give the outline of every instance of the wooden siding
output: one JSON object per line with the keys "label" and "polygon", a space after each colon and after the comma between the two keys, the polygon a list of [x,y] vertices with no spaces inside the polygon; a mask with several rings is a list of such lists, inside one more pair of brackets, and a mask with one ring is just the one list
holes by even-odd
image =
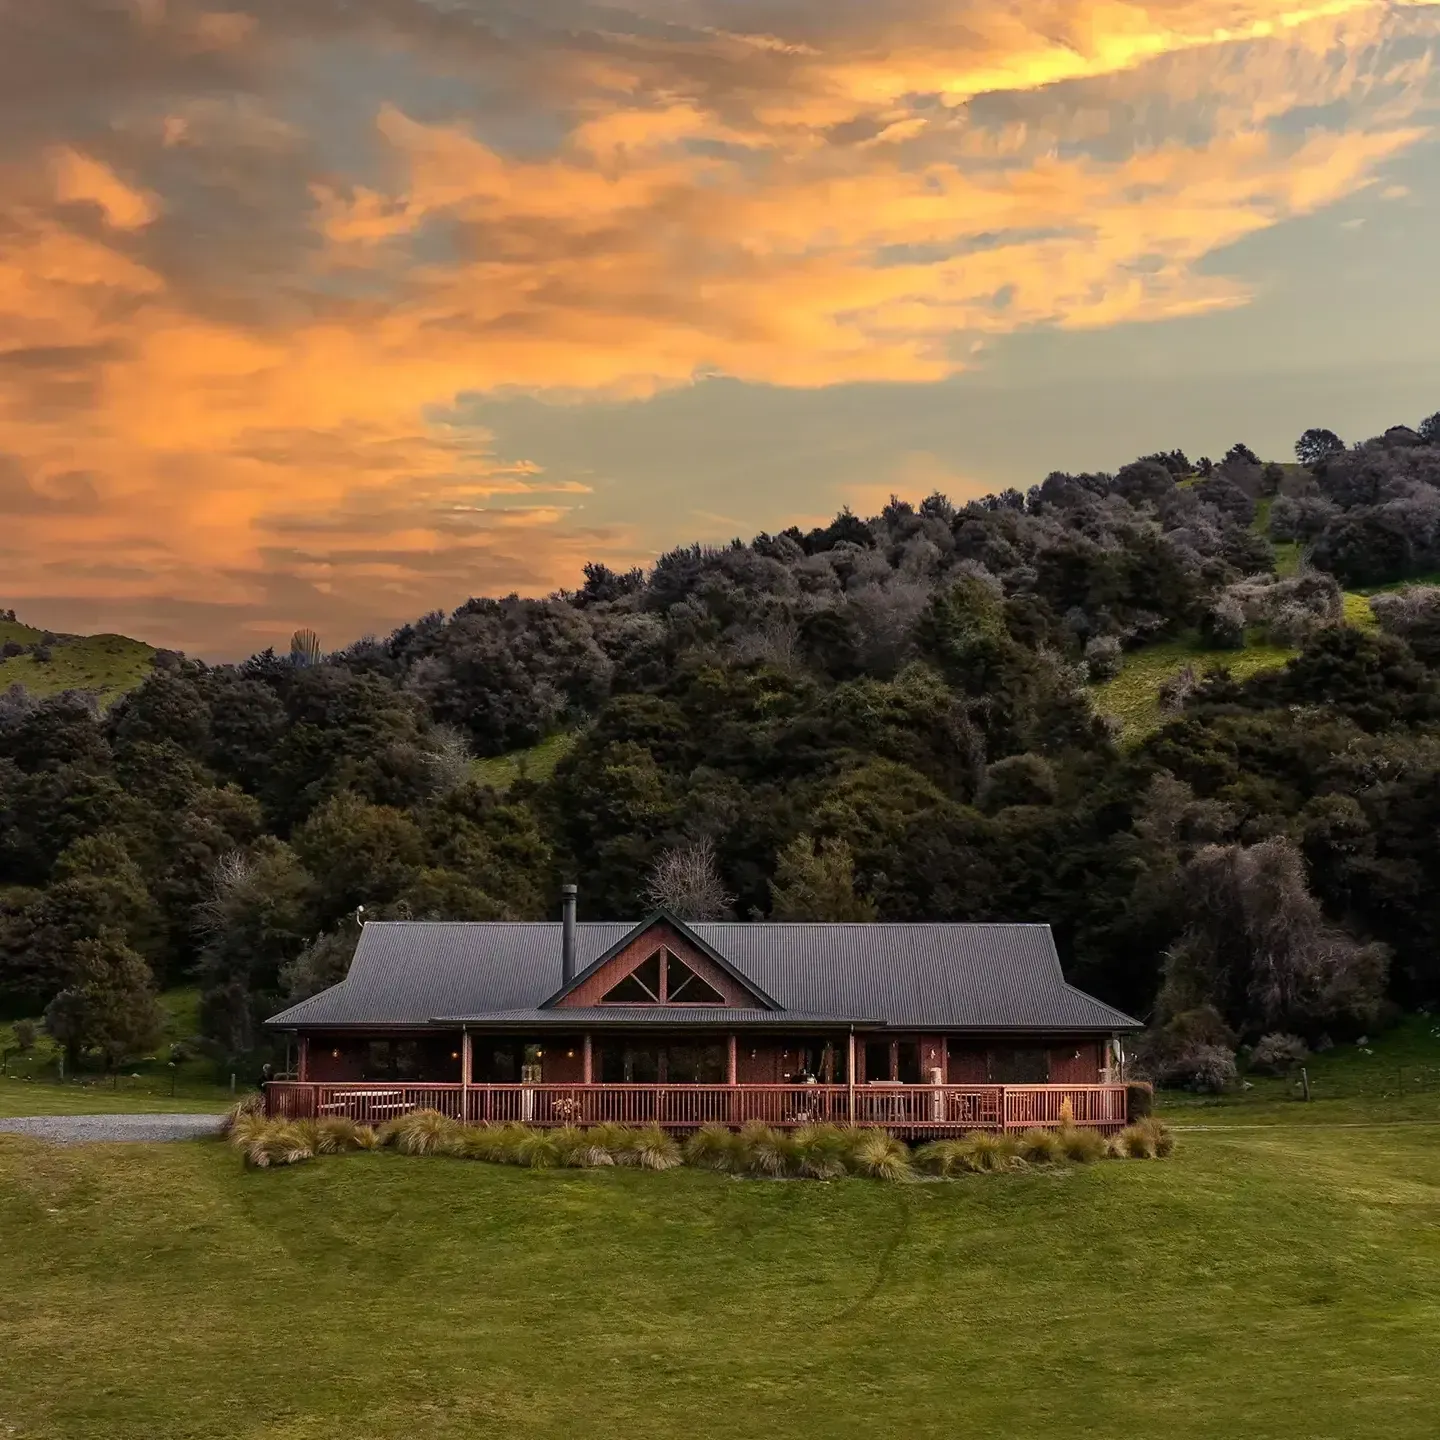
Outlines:
{"label": "wooden siding", "polygon": [[1054,1084],[1069,1084],[1073,1083],[1092,1084],[1099,1082],[1103,1056],[1103,1045],[1092,1040],[1083,1040],[1051,1047],[1049,1052],[1050,1066],[1050,1082]]}
{"label": "wooden siding", "polygon": [[947,1082],[953,1085],[984,1084],[988,1078],[987,1053],[985,1049],[977,1048],[952,1038],[948,1051]]}

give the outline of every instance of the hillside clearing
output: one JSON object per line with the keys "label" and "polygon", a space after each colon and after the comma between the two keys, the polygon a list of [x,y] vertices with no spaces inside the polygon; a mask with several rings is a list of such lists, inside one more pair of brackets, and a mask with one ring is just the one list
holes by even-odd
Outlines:
{"label": "hillside clearing", "polygon": [[549,779],[559,763],[573,748],[579,736],[579,731],[563,731],[550,736],[533,746],[497,756],[478,759],[472,762],[472,774],[478,783],[488,785],[502,793],[521,778],[539,782]]}
{"label": "hillside clearing", "polygon": [[1125,655],[1120,675],[1091,688],[1097,711],[1117,717],[1122,723],[1122,743],[1135,743],[1164,722],[1159,695],[1160,687],[1190,665],[1200,678],[1212,666],[1227,668],[1235,679],[1243,679],[1264,669],[1280,667],[1299,652],[1293,649],[1272,645],[1257,637],[1240,650],[1224,650],[1206,646],[1196,634],[1182,638],[1154,643]]}

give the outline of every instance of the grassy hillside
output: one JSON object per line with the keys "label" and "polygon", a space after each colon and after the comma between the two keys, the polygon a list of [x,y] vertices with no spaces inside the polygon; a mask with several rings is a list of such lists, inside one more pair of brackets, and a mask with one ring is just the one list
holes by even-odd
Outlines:
{"label": "grassy hillside", "polygon": [[578,737],[578,731],[564,731],[548,737],[537,745],[498,756],[474,760],[472,768],[475,779],[480,783],[489,785],[502,793],[522,777],[537,781],[548,779],[558,764],[573,747]]}
{"label": "grassy hillside", "polygon": [[740,1440],[787,1432],[822,1437],[969,1435],[1094,1440],[1115,1435],[1337,1440],[1374,1434],[1417,1440],[1440,1433],[1433,1341],[1440,1322],[1440,1122],[1357,1131],[1326,1127],[1192,1132],[1172,1159],[909,1185],[743,1181],[692,1171],[535,1171],[387,1154],[330,1157],[292,1171],[248,1171],[218,1142],[60,1148],[0,1134],[0,1254],[10,1261],[0,1322],[0,1424],[29,1440],[256,1440],[479,1436]]}
{"label": "grassy hillside", "polygon": [[[1242,650],[1221,650],[1207,647],[1197,635],[1153,643],[1125,656],[1120,676],[1092,687],[1096,709],[1122,720],[1122,741],[1133,744],[1160,725],[1164,719],[1159,704],[1159,688],[1189,665],[1200,675],[1210,666],[1224,666],[1239,680],[1262,670],[1280,667],[1298,651],[1270,643],[1262,630],[1255,630]],[[1344,592],[1344,623],[1366,629],[1377,625],[1368,595],[1417,583],[1434,583],[1430,576],[1362,592]],[[1298,574],[1302,561],[1302,547],[1296,542],[1274,543],[1277,574],[1284,579]],[[1273,497],[1258,499],[1252,529],[1258,534],[1267,536]],[[1291,464],[1282,466],[1288,476],[1301,472],[1304,468]]]}
{"label": "grassy hillside", "polygon": [[1207,646],[1197,635],[1180,639],[1156,642],[1126,654],[1120,675],[1093,687],[1094,703],[1101,713],[1116,716],[1123,723],[1122,740],[1127,743],[1140,740],[1164,721],[1159,699],[1160,686],[1190,665],[1200,677],[1209,666],[1223,665],[1239,680],[1264,669],[1279,667],[1298,652],[1293,649],[1272,645],[1257,635],[1242,650],[1222,650]]}
{"label": "grassy hillside", "polygon": [[[153,666],[155,648],[122,635],[105,634],[90,636],[58,635],[50,648],[51,660],[42,661],[29,654],[0,659],[0,692],[18,683],[33,694],[44,696],[70,689],[83,689],[97,692],[103,705],[112,702],[144,679]],[[19,622],[0,621],[0,645],[10,642],[26,645],[39,644],[45,632]]]}

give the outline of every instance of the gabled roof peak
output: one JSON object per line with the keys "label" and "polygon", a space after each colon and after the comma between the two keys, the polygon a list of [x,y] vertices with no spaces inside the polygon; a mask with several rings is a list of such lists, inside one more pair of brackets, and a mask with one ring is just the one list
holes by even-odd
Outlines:
{"label": "gabled roof peak", "polygon": [[693,930],[687,922],[663,907],[651,912],[558,990],[540,1003],[539,1009],[553,1008],[609,963],[626,948],[658,926],[667,925],[675,934],[694,947],[757,1001],[757,1008],[769,1011],[778,1011],[784,1008],[756,984],[754,980],[737,969],[728,958]]}

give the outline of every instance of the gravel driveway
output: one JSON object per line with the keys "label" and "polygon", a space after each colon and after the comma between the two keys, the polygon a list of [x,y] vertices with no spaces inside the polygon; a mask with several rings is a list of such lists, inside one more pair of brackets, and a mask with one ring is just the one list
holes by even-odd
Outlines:
{"label": "gravel driveway", "polygon": [[63,1144],[123,1141],[148,1141],[185,1139],[216,1133],[222,1117],[215,1114],[152,1114],[111,1114],[0,1118],[0,1132],[21,1133]]}

